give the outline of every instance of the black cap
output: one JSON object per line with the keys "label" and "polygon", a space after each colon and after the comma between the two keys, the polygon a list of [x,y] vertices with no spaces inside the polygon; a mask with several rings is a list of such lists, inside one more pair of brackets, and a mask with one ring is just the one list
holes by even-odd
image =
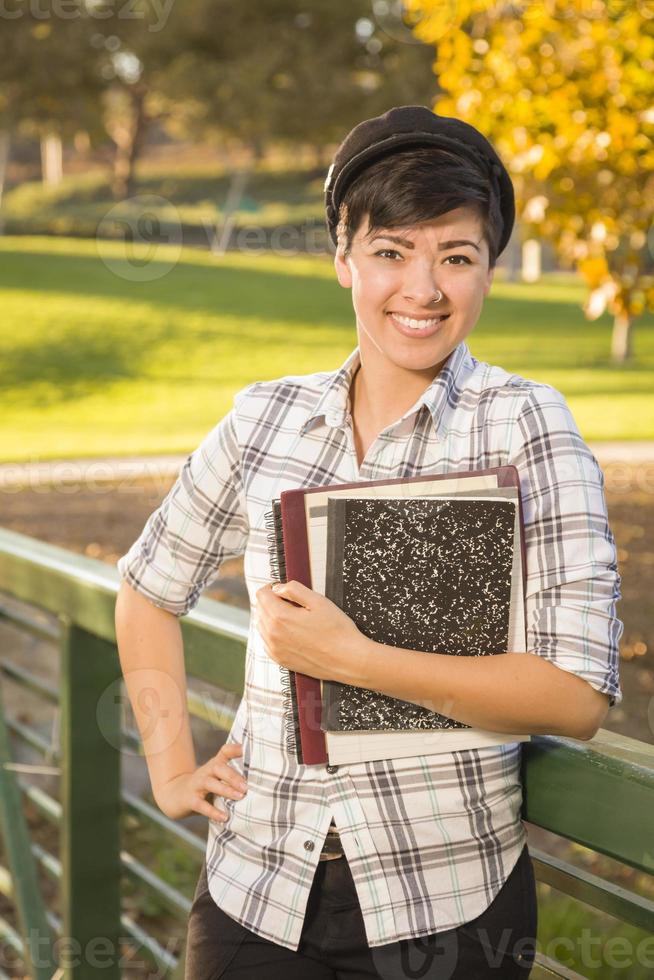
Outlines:
{"label": "black cap", "polygon": [[498,256],[509,242],[515,218],[514,189],[508,172],[491,143],[473,126],[457,118],[440,116],[424,105],[396,106],[381,115],[361,122],[352,129],[337,149],[324,184],[327,227],[333,242],[337,243],[336,231],[339,208],[347,189],[355,178],[368,166],[391,153],[410,147],[438,146],[464,156],[483,168],[496,183],[503,223],[498,252]]}

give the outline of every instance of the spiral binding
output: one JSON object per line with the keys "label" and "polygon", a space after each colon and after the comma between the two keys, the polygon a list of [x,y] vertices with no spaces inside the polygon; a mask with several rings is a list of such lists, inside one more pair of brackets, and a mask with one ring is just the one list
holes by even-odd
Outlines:
{"label": "spiral binding", "polygon": [[[295,673],[279,664],[284,710],[285,741],[288,751],[294,754],[299,763],[303,764]],[[275,499],[272,503],[272,510],[266,513],[265,518],[271,574],[274,581],[287,582],[280,499]]]}
{"label": "spiral binding", "polygon": [[266,513],[265,518],[271,574],[275,581],[283,582],[287,581],[281,513],[281,503],[278,498],[272,501],[272,510]]}
{"label": "spiral binding", "polygon": [[280,666],[281,681],[284,706],[284,720],[286,747],[290,753],[294,753],[298,763],[303,764],[297,694],[294,672]]}

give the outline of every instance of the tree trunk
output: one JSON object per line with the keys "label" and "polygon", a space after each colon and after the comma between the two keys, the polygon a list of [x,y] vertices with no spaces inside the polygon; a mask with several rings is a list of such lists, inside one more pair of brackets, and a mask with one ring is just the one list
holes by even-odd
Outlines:
{"label": "tree trunk", "polygon": [[505,251],[506,276],[507,282],[518,282],[519,278],[521,255],[521,251],[520,232],[518,223],[516,222]]}
{"label": "tree trunk", "polygon": [[146,115],[145,108],[145,89],[131,92],[132,117],[126,125],[116,127],[112,135],[116,145],[116,151],[114,159],[112,186],[112,193],[115,200],[124,200],[132,195],[134,188],[135,166],[141,151],[149,120]]}
{"label": "tree trunk", "polygon": [[42,176],[43,184],[47,186],[56,186],[61,183],[63,176],[63,152],[61,138],[57,133],[50,132],[41,136],[41,146]]}
{"label": "tree trunk", "polygon": [[79,130],[75,132],[73,140],[75,149],[77,153],[84,156],[88,155],[91,149],[91,141],[89,133],[87,130]]}
{"label": "tree trunk", "polygon": [[522,245],[522,252],[521,257],[522,261],[521,272],[521,277],[523,282],[531,283],[539,281],[541,277],[541,244],[539,240],[532,238],[526,240]]}
{"label": "tree trunk", "polygon": [[[10,134],[8,130],[0,130],[0,207],[1,207],[5,184],[10,152]],[[4,222],[0,212],[0,234],[3,234]]]}
{"label": "tree trunk", "polygon": [[256,168],[261,162],[264,159],[266,150],[266,142],[260,135],[256,134],[251,137],[249,142],[253,160],[254,167]]}
{"label": "tree trunk", "polygon": [[621,364],[625,363],[631,357],[632,351],[632,328],[631,330],[632,319],[627,313],[616,315],[614,322],[611,343],[611,358],[614,363]]}

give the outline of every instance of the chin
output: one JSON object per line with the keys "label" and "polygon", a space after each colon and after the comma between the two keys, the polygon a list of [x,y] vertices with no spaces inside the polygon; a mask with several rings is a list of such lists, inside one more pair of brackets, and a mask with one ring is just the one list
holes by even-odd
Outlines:
{"label": "chin", "polygon": [[460,338],[443,333],[432,337],[422,339],[399,336],[395,334],[386,337],[386,349],[394,352],[403,359],[426,362],[440,360],[449,355],[459,342]]}
{"label": "chin", "polygon": [[422,373],[420,374],[429,373],[435,377],[451,353],[451,349],[441,352],[409,352],[404,355],[398,352],[386,356],[398,367],[404,370]]}

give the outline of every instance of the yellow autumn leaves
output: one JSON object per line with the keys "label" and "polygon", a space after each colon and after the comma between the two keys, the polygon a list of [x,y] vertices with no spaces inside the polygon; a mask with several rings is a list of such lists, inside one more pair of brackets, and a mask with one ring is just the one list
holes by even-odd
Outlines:
{"label": "yellow autumn leaves", "polygon": [[579,267],[591,291],[584,309],[589,317],[607,309],[622,322],[654,307],[654,5],[640,0],[542,0],[507,3],[483,0],[404,0],[406,22],[420,40],[435,46],[434,70],[443,93],[433,106],[437,113],[456,116],[476,126],[494,143],[510,170],[516,190],[518,214],[524,213],[532,199],[547,199],[539,221],[530,220],[529,232],[551,241],[565,265]]}

